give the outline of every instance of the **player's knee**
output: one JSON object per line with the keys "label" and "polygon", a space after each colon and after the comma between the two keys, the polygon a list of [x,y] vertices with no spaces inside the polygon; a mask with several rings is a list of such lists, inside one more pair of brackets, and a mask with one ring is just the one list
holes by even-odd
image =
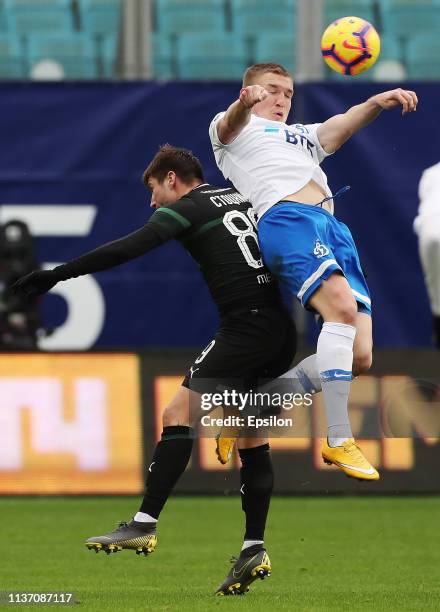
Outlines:
{"label": "player's knee", "polygon": [[365,350],[354,353],[352,372],[353,370],[353,376],[357,376],[368,371],[371,367],[372,363],[372,351],[369,349],[365,349]]}
{"label": "player's knee", "polygon": [[163,427],[166,427],[175,425],[175,412],[172,406],[167,406],[164,411],[162,415],[162,423]]}
{"label": "player's knee", "polygon": [[354,326],[356,324],[357,312],[357,305],[349,287],[338,275],[331,279],[331,283],[323,287],[323,292],[317,309],[326,321],[338,322]]}
{"label": "player's knee", "polygon": [[162,415],[162,423],[163,427],[175,426],[179,425],[184,426],[189,426],[188,417],[188,411],[182,406],[178,404],[169,404],[165,409]]}
{"label": "player's knee", "polygon": [[335,317],[337,321],[348,325],[356,326],[357,309],[356,302],[349,297],[341,296],[337,296],[340,298],[335,301],[334,307],[334,311]]}

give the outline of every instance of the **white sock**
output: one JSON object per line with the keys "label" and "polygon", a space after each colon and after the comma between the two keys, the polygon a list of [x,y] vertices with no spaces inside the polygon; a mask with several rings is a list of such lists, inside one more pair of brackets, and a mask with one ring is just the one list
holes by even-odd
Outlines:
{"label": "white sock", "polygon": [[[316,362],[316,353],[304,359],[298,364],[277,378],[257,388],[258,394],[283,393],[299,394],[303,396],[306,394],[314,394],[321,391],[321,382]],[[267,403],[265,405],[261,407],[267,407]]]}
{"label": "white sock", "polygon": [[157,519],[153,518],[153,517],[146,513],[141,512],[137,512],[135,516],[134,515],[134,520],[138,522],[146,522],[144,523],[151,522],[157,522]]}
{"label": "white sock", "polygon": [[279,377],[281,379],[287,378],[291,380],[293,393],[298,393],[302,394],[309,393],[313,394],[322,390],[321,382],[317,365],[316,353],[304,359],[294,367]]}
{"label": "white sock", "polygon": [[333,438],[328,438],[328,442],[330,447],[335,447],[342,446],[344,442],[348,439],[347,437],[341,438],[335,438],[331,437]]}
{"label": "white sock", "polygon": [[341,442],[353,436],[348,415],[348,399],[352,377],[353,347],[356,330],[355,326],[339,323],[325,322],[318,339],[317,350],[317,362],[322,388],[326,413],[328,430],[328,440],[330,446],[340,446]]}
{"label": "white sock", "polygon": [[241,549],[241,551],[245,550],[245,549],[258,544],[264,545],[264,541],[260,540],[244,540],[243,545]]}

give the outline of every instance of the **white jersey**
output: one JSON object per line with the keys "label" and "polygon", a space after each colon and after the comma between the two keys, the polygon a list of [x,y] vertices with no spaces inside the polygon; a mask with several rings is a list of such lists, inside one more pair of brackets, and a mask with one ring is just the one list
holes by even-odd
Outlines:
{"label": "white jersey", "polygon": [[[217,133],[217,122],[226,114],[223,112],[216,115],[210,125],[209,133],[216,161],[225,178],[230,180],[238,191],[251,202],[259,218],[272,206],[287,196],[298,191],[313,180],[321,187],[327,196],[332,196],[325,173],[320,169],[320,164],[327,155],[320,143],[317,134],[317,129],[320,124],[311,124],[307,125],[297,124],[290,125],[262,118],[252,114],[249,122],[234,141],[226,145],[220,142]],[[333,201],[329,200],[330,208],[333,213]]]}
{"label": "white jersey", "polygon": [[418,214],[414,222],[414,228],[419,238],[419,252],[432,311],[435,316],[440,316],[440,162],[423,172],[419,185],[419,194],[420,202]]}
{"label": "white jersey", "polygon": [[[419,210],[419,216],[437,216],[440,220],[440,163],[438,163],[423,172],[419,185],[419,197],[420,201]],[[417,224],[417,217],[416,219],[416,226]]]}

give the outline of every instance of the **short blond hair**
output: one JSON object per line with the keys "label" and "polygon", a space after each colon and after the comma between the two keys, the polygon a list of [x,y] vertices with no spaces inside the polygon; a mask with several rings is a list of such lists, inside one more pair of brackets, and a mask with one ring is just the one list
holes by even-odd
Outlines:
{"label": "short blond hair", "polygon": [[243,87],[255,84],[257,77],[265,73],[272,73],[287,77],[289,77],[293,80],[292,76],[282,65],[274,63],[261,63],[250,66],[245,72],[243,78]]}

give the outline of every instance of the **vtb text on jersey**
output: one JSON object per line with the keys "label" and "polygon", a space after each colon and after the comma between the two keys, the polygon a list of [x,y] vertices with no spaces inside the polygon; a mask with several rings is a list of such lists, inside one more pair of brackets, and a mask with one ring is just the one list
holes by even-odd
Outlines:
{"label": "vtb text on jersey", "polygon": [[317,134],[318,124],[303,125],[299,124],[288,125],[284,123],[269,120],[252,115],[249,122],[232,142],[226,145],[219,140],[217,132],[217,123],[224,116],[224,112],[215,116],[210,126],[209,133],[216,161],[225,178],[231,180],[237,190],[251,202],[259,218],[273,205],[287,196],[295,193],[305,186],[310,180],[314,180],[323,190],[328,197],[332,195],[327,183],[327,177],[319,165],[327,155],[320,143]]}

